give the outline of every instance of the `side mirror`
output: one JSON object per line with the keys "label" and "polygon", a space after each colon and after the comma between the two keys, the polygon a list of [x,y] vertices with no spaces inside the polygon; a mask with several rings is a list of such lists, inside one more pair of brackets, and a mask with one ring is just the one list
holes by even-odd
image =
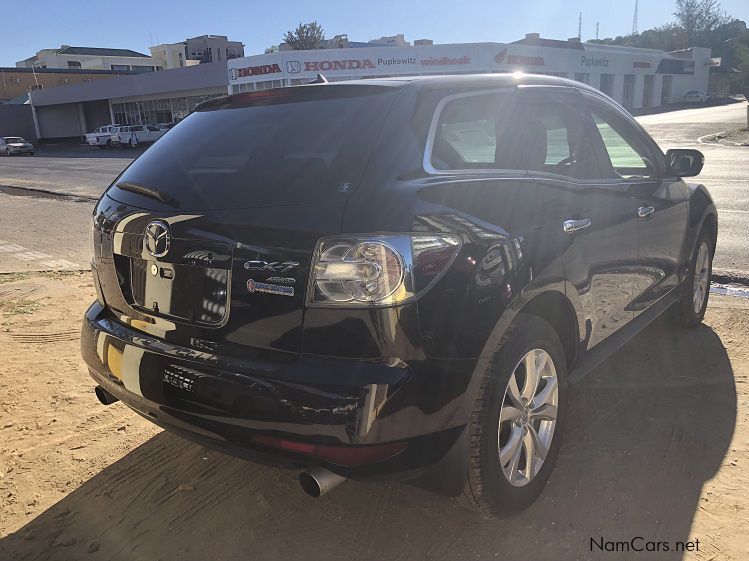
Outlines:
{"label": "side mirror", "polygon": [[691,177],[699,175],[704,165],[704,156],[700,151],[692,149],[669,149],[666,153],[666,158],[670,168],[677,177]]}

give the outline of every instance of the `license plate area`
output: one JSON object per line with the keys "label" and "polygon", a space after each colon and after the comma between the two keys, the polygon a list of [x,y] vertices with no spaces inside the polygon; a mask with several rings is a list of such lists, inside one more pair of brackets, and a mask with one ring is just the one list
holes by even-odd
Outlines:
{"label": "license plate area", "polygon": [[130,277],[131,292],[135,307],[149,314],[212,326],[219,326],[227,322],[229,311],[230,270],[225,269],[160,262],[138,258],[131,258]]}

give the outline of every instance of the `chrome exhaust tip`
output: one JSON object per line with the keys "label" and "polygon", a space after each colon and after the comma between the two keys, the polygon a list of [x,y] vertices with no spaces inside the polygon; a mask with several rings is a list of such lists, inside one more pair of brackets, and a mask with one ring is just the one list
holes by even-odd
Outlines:
{"label": "chrome exhaust tip", "polygon": [[299,481],[302,488],[308,495],[316,498],[325,494],[338,485],[346,480],[346,478],[319,467],[312,467],[302,471],[299,475]]}
{"label": "chrome exhaust tip", "polygon": [[97,386],[94,391],[95,391],[96,396],[100,402],[104,405],[110,405],[120,400],[105,390],[101,386]]}

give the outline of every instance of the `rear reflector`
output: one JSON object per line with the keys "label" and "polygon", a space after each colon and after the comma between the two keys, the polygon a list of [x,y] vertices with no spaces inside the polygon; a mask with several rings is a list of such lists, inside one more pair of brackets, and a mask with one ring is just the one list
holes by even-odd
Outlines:
{"label": "rear reflector", "polygon": [[258,444],[294,453],[312,456],[331,463],[348,467],[372,464],[384,461],[403,451],[408,446],[403,442],[388,443],[380,445],[358,446],[322,446],[298,442],[261,435],[255,435],[252,440]]}

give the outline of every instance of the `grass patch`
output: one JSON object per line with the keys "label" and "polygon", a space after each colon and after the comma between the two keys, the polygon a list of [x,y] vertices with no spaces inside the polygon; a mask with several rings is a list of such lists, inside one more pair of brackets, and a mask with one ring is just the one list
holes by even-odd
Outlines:
{"label": "grass patch", "polygon": [[749,145],[749,129],[745,128],[740,128],[738,129],[733,129],[720,134],[716,138],[716,140],[725,140],[736,143],[744,145]]}
{"label": "grass patch", "polygon": [[21,299],[21,300],[0,301],[0,312],[2,312],[3,317],[10,317],[18,315],[27,315],[32,314],[44,305],[38,301]]}
{"label": "grass patch", "polygon": [[41,277],[46,278],[56,279],[86,275],[91,273],[87,270],[83,271],[79,270],[72,270],[68,271],[38,271],[20,272],[0,273],[0,284],[3,284]]}

